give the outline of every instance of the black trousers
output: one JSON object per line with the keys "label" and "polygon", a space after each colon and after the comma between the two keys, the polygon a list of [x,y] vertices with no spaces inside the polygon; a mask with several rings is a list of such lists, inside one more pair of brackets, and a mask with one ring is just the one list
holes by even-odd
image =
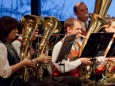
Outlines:
{"label": "black trousers", "polygon": [[44,77],[42,81],[32,80],[26,83],[24,83],[20,85],[17,86],[106,86],[104,83],[104,82],[99,81],[95,83],[96,82],[88,79],[81,79],[78,77],[71,76],[67,76],[63,77],[65,76],[56,77],[46,76],[48,77]]}
{"label": "black trousers", "polygon": [[44,82],[52,82],[56,83],[65,84],[67,86],[82,86],[82,84],[80,78],[72,76],[66,76],[54,77],[48,76],[50,77],[46,77],[41,81]]}
{"label": "black trousers", "polygon": [[[105,86],[104,82],[101,81],[95,82],[95,80],[93,81],[89,79],[81,79],[78,77],[71,76],[67,76],[63,77],[65,76],[61,76],[59,77],[45,77],[42,82],[46,82],[45,83],[49,82],[50,83],[51,82],[58,83],[63,85],[64,84],[68,86]],[[61,85],[56,85],[59,86]]]}

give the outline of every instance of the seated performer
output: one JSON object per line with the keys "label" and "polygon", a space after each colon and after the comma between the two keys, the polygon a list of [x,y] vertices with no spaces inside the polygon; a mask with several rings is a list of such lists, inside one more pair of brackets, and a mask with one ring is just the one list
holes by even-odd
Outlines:
{"label": "seated performer", "polygon": [[[67,59],[63,59],[62,62],[58,62],[58,63],[55,62],[57,58],[58,54],[63,42],[63,39],[57,43],[54,47],[52,55],[52,60],[54,67],[53,72],[53,76],[58,77],[62,76],[66,76],[66,78],[69,76],[74,77],[72,78],[76,78],[74,76],[78,77],[79,76],[78,73],[79,70],[77,68],[80,66],[78,65],[85,64],[90,64],[91,62],[89,58],[79,58],[76,60],[71,60],[75,57],[79,55],[79,50],[81,46],[80,40],[78,40],[79,36],[79,35],[81,32],[81,25],[77,19],[73,18],[68,18],[64,23],[64,29],[66,33],[66,35],[76,34],[76,39],[72,46],[72,48],[69,55],[68,55]],[[60,67],[60,63],[64,64],[65,67],[61,66]]]}
{"label": "seated performer", "polygon": [[[79,55],[79,50],[81,46],[80,42],[78,41],[75,41],[75,43],[73,45],[69,55],[67,59],[63,59],[61,63],[64,63],[65,65],[65,69],[63,68],[64,67],[59,65],[60,63],[61,62],[57,63],[54,61],[57,59],[58,53],[62,45],[63,41],[63,39],[57,43],[54,47],[52,55],[52,61],[55,67],[53,73],[54,76],[60,76],[64,74],[64,73],[68,75],[69,76],[78,76],[78,72],[77,67],[78,69],[79,65],[84,64],[90,64],[91,62],[89,58],[80,58],[76,60],[72,61],[71,60],[72,58]],[[64,28],[66,33],[66,35],[75,34],[76,34],[76,40],[79,38],[79,34],[81,33],[81,25],[77,19],[72,18],[68,18],[65,22],[64,24]]]}
{"label": "seated performer", "polygon": [[20,80],[18,76],[18,71],[22,68],[26,66],[33,67],[34,67],[34,62],[33,64],[32,60],[30,60],[27,58],[23,59],[25,60],[20,61],[20,60],[17,53],[14,48],[12,44],[11,44],[14,39],[15,39],[16,35],[17,31],[18,33],[17,29],[18,21],[16,19],[6,16],[2,17],[0,19],[0,30],[1,28],[0,33],[0,86],[21,86],[21,84]]}
{"label": "seated performer", "polygon": [[[12,43],[12,44],[16,50],[19,56],[20,56],[20,51],[22,38],[23,37],[24,29],[21,25],[22,24],[18,24],[18,29],[17,27],[19,36],[16,40],[15,39]],[[49,56],[43,56],[39,57],[33,60],[36,61],[35,63],[42,62],[43,62],[47,63],[51,61],[51,57],[50,59]],[[35,55],[36,57],[37,55],[35,54],[37,54],[33,48],[32,44],[31,44],[28,50],[29,50],[28,53],[28,58],[30,55],[32,60],[33,59]],[[38,30],[36,30],[33,35],[32,38],[31,42],[34,42],[36,39],[38,34]]]}
{"label": "seated performer", "polygon": [[[105,56],[101,58],[103,59],[102,60],[100,64],[101,64],[100,66],[99,64],[97,71],[101,73],[105,72],[104,71],[104,67],[106,66],[103,65],[107,60],[108,62],[108,60],[112,62],[115,61],[115,58],[113,57],[106,58],[106,56],[109,50],[111,46],[109,45],[107,49],[106,48]],[[113,33],[111,32],[115,33],[115,24],[115,19],[109,19],[108,22],[109,20],[108,25],[105,25],[100,31],[100,32]],[[115,35],[114,33],[114,38],[115,36]]]}
{"label": "seated performer", "polygon": [[[109,33],[115,33],[115,19],[110,19],[108,23],[110,24],[103,26],[105,27],[101,29],[102,32]],[[103,60],[103,62],[107,60],[115,60],[115,59],[111,57],[112,58],[106,58],[106,56]],[[107,53],[108,52],[105,52],[105,57]],[[107,47],[110,48],[112,46]],[[115,35],[114,36],[115,38]]]}
{"label": "seated performer", "polygon": [[[60,62],[56,63],[56,60],[58,56],[58,54],[63,43],[63,39],[57,43],[54,47],[52,55],[52,60],[54,67],[53,72],[53,76],[57,77],[62,76],[69,77],[67,76],[79,77],[79,67],[81,64],[90,65],[92,63],[89,58],[83,58],[73,59],[78,56],[79,56],[79,49],[80,51],[82,41],[79,40],[79,36],[81,36],[78,34],[81,34],[81,25],[77,19],[72,18],[68,18],[65,22],[64,24],[64,28],[66,33],[66,35],[76,34],[76,38],[75,43],[73,43],[72,47],[68,56],[67,59],[64,59]],[[88,79],[81,79],[81,82],[83,86],[84,86],[85,83],[85,86],[94,86],[95,84],[95,82]],[[97,82],[97,86],[104,86],[102,81],[102,84],[101,82]],[[102,57],[98,58],[97,58],[100,62],[102,58]],[[61,64],[60,63],[64,64],[64,67],[59,65]]]}

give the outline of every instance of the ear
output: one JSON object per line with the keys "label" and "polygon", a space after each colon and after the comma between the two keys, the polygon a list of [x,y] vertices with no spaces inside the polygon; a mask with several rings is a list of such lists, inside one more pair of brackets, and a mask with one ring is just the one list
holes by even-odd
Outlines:
{"label": "ear", "polygon": [[69,27],[67,27],[67,33],[70,33],[71,28]]}

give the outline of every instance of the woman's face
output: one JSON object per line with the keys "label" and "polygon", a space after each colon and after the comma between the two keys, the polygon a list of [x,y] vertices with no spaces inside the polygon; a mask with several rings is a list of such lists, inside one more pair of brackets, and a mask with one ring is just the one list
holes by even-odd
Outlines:
{"label": "woman's face", "polygon": [[13,41],[16,37],[16,35],[18,32],[17,28],[13,29],[9,34],[7,39],[9,40],[7,41]]}

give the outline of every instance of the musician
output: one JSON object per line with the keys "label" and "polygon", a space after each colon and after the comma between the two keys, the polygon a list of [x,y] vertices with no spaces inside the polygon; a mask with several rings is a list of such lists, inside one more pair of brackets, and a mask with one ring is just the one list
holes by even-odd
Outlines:
{"label": "musician", "polygon": [[[67,72],[71,72],[72,70],[76,70],[76,74],[74,71],[74,73],[70,73],[70,76],[72,74],[74,76],[78,76],[76,68],[81,64],[90,64],[91,63],[90,59],[86,58],[80,58],[74,61],[70,61],[70,60],[72,57],[73,56],[74,57],[79,55],[79,51],[80,47],[81,47],[80,42],[77,42],[73,44],[72,49],[70,53],[70,55],[67,60],[65,59],[60,63],[64,63],[65,65],[65,71],[64,71],[62,66],[59,66],[59,63],[55,63],[55,61],[58,55],[58,53],[60,49],[63,42],[63,39],[57,43],[54,47],[52,55],[52,61],[54,64],[57,70],[58,71],[54,71],[54,76],[58,76],[62,74],[61,73]],[[73,18],[68,18],[65,22],[64,24],[64,28],[66,32],[66,35],[75,34],[76,34],[76,39],[79,38],[79,34],[81,34],[81,26],[78,20]],[[60,73],[58,73],[59,71]]]}
{"label": "musician", "polygon": [[[67,59],[64,59],[60,62],[56,63],[55,60],[56,60],[60,49],[62,45],[63,41],[64,38],[56,44],[53,49],[52,57],[52,61],[54,66],[53,76],[57,77],[60,76],[67,76],[65,77],[69,76],[73,76],[77,77],[79,76],[78,73],[79,70],[77,68],[82,64],[89,64],[91,63],[90,59],[86,58],[79,58],[76,60],[72,61],[71,58],[73,58],[79,55],[79,50],[81,46],[80,41],[78,41],[74,43],[70,52],[70,54],[69,54]],[[67,35],[76,34],[76,39],[80,38],[79,37],[79,34],[81,34],[81,25],[79,21],[77,19],[73,18],[68,18],[64,23],[64,27],[66,34]],[[60,63],[64,64],[64,67],[59,65]]]}
{"label": "musician", "polygon": [[[115,33],[115,24],[115,19],[109,19],[108,22],[108,24],[103,26],[103,28],[99,31],[102,32],[109,33]],[[106,57],[102,57],[102,59],[101,63],[103,63],[108,60],[114,61],[115,59],[114,57],[112,57],[106,58]],[[109,50],[111,46],[108,46],[105,53],[105,56],[107,55],[108,51]],[[114,38],[115,36],[115,34],[114,34]]]}
{"label": "musician", "polygon": [[22,68],[26,66],[27,67],[34,67],[34,62],[33,64],[32,60],[30,60],[27,58],[23,59],[25,60],[20,61],[18,55],[16,51],[12,45],[13,44],[11,44],[14,39],[15,39],[16,35],[17,31],[18,33],[17,28],[18,22],[17,20],[13,18],[8,16],[3,16],[5,17],[1,17],[0,20],[0,30],[1,28],[0,33],[0,86],[21,86],[21,82],[18,76],[18,71]]}
{"label": "musician", "polygon": [[[105,25],[104,26],[100,31],[100,32],[111,33],[115,33],[115,24],[115,19],[110,19],[109,18],[108,23],[109,24]],[[106,58],[103,59],[103,62],[107,60],[115,60],[114,57],[108,58],[104,57]],[[112,46],[107,46],[109,47],[105,50],[107,50]],[[105,52],[105,56],[106,56],[107,52]],[[114,35],[113,37],[115,37],[115,34]]]}
{"label": "musician", "polygon": [[81,31],[83,32],[80,34],[85,35],[86,35],[87,31],[88,31],[89,23],[90,23],[88,19],[88,16],[85,15],[88,15],[88,8],[84,2],[77,2],[74,6],[73,10],[75,15],[80,22],[82,27]]}
{"label": "musician", "polygon": [[[35,52],[35,50],[33,48],[32,43],[36,40],[38,33],[39,30],[37,29],[32,36],[32,40],[29,42],[31,43],[29,48],[28,51],[28,57],[31,57],[31,60],[32,58],[34,62],[35,61],[36,64],[40,62],[42,62],[47,63],[51,61],[51,57],[50,59],[49,56],[41,56],[37,58],[36,57],[37,56],[37,52]],[[20,23],[18,24],[18,28],[17,28],[19,32],[18,31],[19,37],[17,39],[12,42],[12,44],[16,50],[19,56],[20,56],[20,51],[22,39],[23,38],[24,28],[22,27]],[[37,59],[33,59],[34,58],[36,58]]]}

